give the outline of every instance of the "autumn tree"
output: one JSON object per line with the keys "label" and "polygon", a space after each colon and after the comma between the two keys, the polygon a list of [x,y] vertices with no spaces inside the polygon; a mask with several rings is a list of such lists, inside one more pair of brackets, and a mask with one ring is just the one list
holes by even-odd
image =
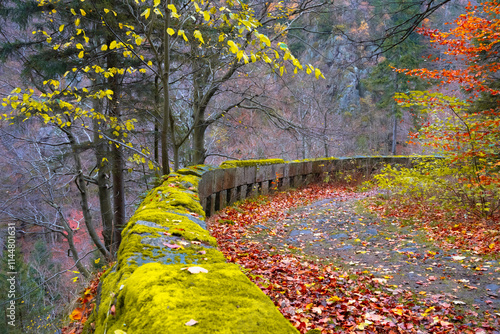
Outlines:
{"label": "autumn tree", "polygon": [[498,73],[500,66],[498,61],[499,41],[499,20],[500,4],[496,0],[486,2],[479,6],[467,6],[467,13],[459,16],[448,31],[420,27],[419,32],[430,38],[430,42],[438,48],[443,48],[444,57],[432,59],[437,65],[444,65],[439,68],[397,69],[397,72],[434,82],[441,91],[415,91],[397,94],[396,98],[400,106],[418,108],[427,114],[429,118],[420,131],[414,135],[414,141],[430,148],[432,152],[444,157],[422,166],[423,179],[439,184],[439,189],[443,189],[442,198],[448,203],[458,204],[462,207],[479,216],[491,218],[497,215],[500,204],[499,184],[500,180],[499,170],[500,108],[499,104]]}

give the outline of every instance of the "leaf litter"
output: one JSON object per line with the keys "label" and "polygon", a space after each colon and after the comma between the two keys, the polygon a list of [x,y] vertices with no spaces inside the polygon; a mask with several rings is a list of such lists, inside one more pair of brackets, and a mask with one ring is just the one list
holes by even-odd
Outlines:
{"label": "leaf litter", "polygon": [[[482,294],[478,300],[478,289],[498,287],[500,274],[498,259],[488,261],[453,248],[438,249],[423,231],[401,225],[397,219],[360,212],[359,200],[376,193],[356,193],[346,188],[332,185],[314,185],[306,188],[247,200],[237,206],[225,208],[208,221],[212,235],[218,239],[220,249],[230,261],[241,265],[250,279],[266,293],[280,310],[302,334],[314,328],[323,333],[498,333],[500,305],[497,298],[485,299]],[[465,283],[459,279],[470,280]]]}

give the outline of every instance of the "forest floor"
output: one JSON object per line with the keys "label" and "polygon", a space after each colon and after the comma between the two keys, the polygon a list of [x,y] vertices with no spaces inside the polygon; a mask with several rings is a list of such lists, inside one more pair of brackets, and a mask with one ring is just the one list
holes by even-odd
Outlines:
{"label": "forest floor", "polygon": [[[359,193],[340,188],[321,189],[313,187],[285,194],[259,198],[225,210],[210,220],[211,231],[219,240],[220,248],[230,260],[240,264],[248,270],[247,274],[272,299],[282,312],[303,334],[312,329],[325,333],[357,332],[362,333],[499,333],[500,323],[500,257],[492,251],[496,244],[490,242],[491,238],[476,239],[476,243],[484,243],[485,254],[467,248],[449,247],[450,243],[441,245],[438,235],[430,233],[411,217],[388,217],[368,208],[372,206],[376,193]],[[442,224],[434,221],[433,230],[446,228]],[[460,235],[474,232],[470,229]]]}

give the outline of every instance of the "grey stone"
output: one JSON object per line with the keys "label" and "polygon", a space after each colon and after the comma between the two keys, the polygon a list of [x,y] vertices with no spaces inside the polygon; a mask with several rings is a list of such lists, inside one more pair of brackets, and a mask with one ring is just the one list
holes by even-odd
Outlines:
{"label": "grey stone", "polygon": [[260,225],[255,225],[256,228],[265,229],[269,229],[269,227],[259,224]]}
{"label": "grey stone", "polygon": [[294,230],[290,233],[290,237],[296,237],[296,236],[312,234],[312,231],[310,230]]}
{"label": "grey stone", "polygon": [[331,239],[335,239],[348,238],[348,235],[344,233],[338,233],[340,234],[331,235],[330,237]]}
{"label": "grey stone", "polygon": [[400,249],[397,251],[402,252],[409,252],[416,253],[418,250],[418,248],[413,247],[409,247],[407,248]]}

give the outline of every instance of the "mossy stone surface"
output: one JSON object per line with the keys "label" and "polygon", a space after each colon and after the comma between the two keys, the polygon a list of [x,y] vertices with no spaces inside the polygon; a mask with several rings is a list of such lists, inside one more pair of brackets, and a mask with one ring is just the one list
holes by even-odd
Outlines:
{"label": "mossy stone surface", "polygon": [[[163,178],[164,182],[158,187],[150,191],[138,208],[123,231],[117,264],[101,277],[101,287],[97,305],[91,317],[95,332],[87,325],[85,329],[86,333],[113,333],[118,329],[128,334],[143,333],[297,333],[299,332],[282,316],[268,297],[242,273],[237,265],[225,263],[224,255],[216,249],[216,241],[206,229],[205,216],[198,195],[198,183],[206,172],[215,168],[210,166],[195,166],[182,169]],[[287,163],[282,159],[265,159],[264,160],[226,161],[219,168],[245,167]],[[207,269],[208,273],[192,274],[181,268],[197,266]],[[353,159],[357,158],[322,158],[305,161],[323,161]],[[198,324],[190,326],[184,324],[193,318]],[[182,245],[182,248],[171,248],[173,244]],[[113,304],[116,312],[111,314]],[[420,160],[424,157],[413,157]]]}
{"label": "mossy stone surface", "polygon": [[[169,333],[298,333],[298,331],[283,317],[268,297],[243,274],[237,265],[224,263],[220,264],[209,264],[201,266],[209,273],[191,274],[184,265],[166,265],[155,263],[149,263],[138,268],[125,280],[117,282],[110,277],[104,282],[103,291],[110,291],[105,285],[119,283],[120,287],[108,304],[102,302],[98,320],[102,324],[95,333],[104,333],[104,327],[107,333],[112,333],[116,330],[121,330],[129,334]],[[196,320],[198,324],[191,326],[185,325],[191,319]],[[114,304],[116,312],[113,316],[109,310]]]}
{"label": "mossy stone surface", "polygon": [[256,160],[232,160],[224,161],[220,166],[220,168],[226,168],[243,167],[260,166],[262,165],[281,164],[286,162],[282,159],[260,159]]}

